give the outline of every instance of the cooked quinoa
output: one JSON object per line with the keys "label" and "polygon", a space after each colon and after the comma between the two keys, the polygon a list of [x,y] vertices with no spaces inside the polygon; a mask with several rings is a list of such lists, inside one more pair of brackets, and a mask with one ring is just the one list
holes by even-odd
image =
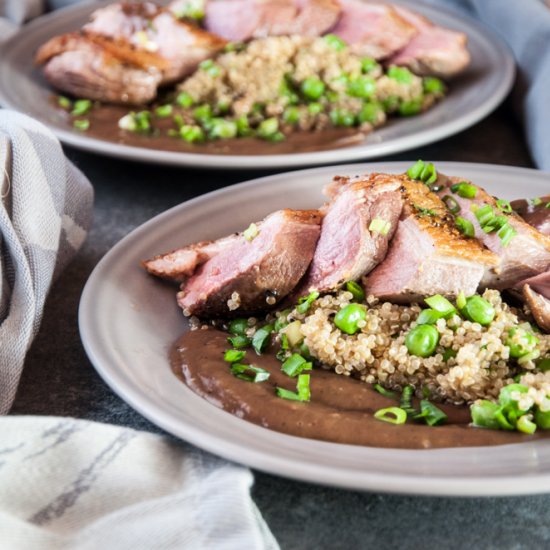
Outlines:
{"label": "cooked quinoa", "polygon": [[[334,325],[333,318],[337,312],[352,302],[353,296],[350,292],[342,291],[317,298],[305,315],[293,310],[288,318],[301,320],[300,329],[310,353],[322,367],[333,370],[338,374],[356,377],[368,383],[379,383],[389,389],[400,391],[407,385],[413,385],[419,398],[428,389],[431,399],[456,404],[471,403],[478,399],[496,400],[502,387],[514,382],[513,377],[520,376],[520,382],[529,388],[529,393],[516,396],[520,400],[538,405],[544,410],[550,410],[550,372],[544,373],[538,372],[534,360],[526,360],[520,365],[510,358],[510,349],[506,344],[509,329],[525,325],[525,314],[504,302],[497,290],[486,290],[482,296],[495,308],[495,319],[487,326],[466,320],[456,314],[448,319],[439,319],[435,325],[440,336],[439,343],[434,355],[424,358],[411,355],[405,344],[406,335],[416,324],[416,320],[422,309],[418,304],[400,305],[378,301],[371,296],[366,298],[367,308],[366,320],[359,322],[359,331],[352,335],[345,334]],[[550,349],[550,335],[538,334],[540,357],[546,356]]]}

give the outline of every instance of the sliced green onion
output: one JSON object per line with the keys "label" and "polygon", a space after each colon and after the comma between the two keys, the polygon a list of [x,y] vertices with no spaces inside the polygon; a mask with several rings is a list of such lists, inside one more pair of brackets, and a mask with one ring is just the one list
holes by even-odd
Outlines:
{"label": "sliced green onion", "polygon": [[243,232],[243,236],[246,240],[250,242],[260,234],[260,230],[256,224],[255,223],[251,223],[248,228],[244,231]]}
{"label": "sliced green onion", "polygon": [[252,365],[248,365],[237,363],[233,363],[230,368],[232,374],[238,378],[247,381],[255,383],[259,383],[265,381],[270,378],[270,373],[264,369]]}
{"label": "sliced green onion", "polygon": [[186,92],[180,92],[176,98],[176,103],[180,106],[184,108],[188,108],[194,105],[194,100],[191,95]]}
{"label": "sliced green onion", "polygon": [[89,129],[90,125],[90,121],[87,119],[76,119],[78,120],[74,120],[73,125],[75,128],[81,131],[86,131]]}
{"label": "sliced green onion", "polygon": [[509,224],[505,224],[497,232],[497,236],[500,238],[502,246],[506,248],[513,238],[513,237],[517,235],[517,231]]}
{"label": "sliced green onion", "polygon": [[434,310],[441,313],[443,316],[447,317],[455,313],[456,313],[456,309],[451,302],[441,295],[438,294],[427,298],[426,297],[424,301]]}
{"label": "sliced green onion", "polygon": [[480,428],[499,429],[500,425],[496,418],[496,414],[500,411],[500,406],[492,401],[484,400],[477,400],[471,405],[470,410],[473,425]]}
{"label": "sliced green onion", "polygon": [[277,387],[276,388],[276,395],[281,398],[289,400],[301,401],[301,399],[298,393],[287,390],[283,388]]}
{"label": "sliced green onion", "polygon": [[550,370],[550,358],[545,358],[538,362],[536,366],[539,371],[544,372]]}
{"label": "sliced green onion", "polygon": [[[301,373],[303,369],[310,370],[311,368],[311,363],[308,363],[301,355],[294,353],[282,363],[281,370],[290,377],[294,377]],[[303,365],[309,365],[309,368],[306,366]]]}
{"label": "sliced green onion", "polygon": [[319,291],[312,291],[307,297],[303,297],[298,300],[298,304],[295,309],[301,314],[306,313],[309,309],[311,305],[319,296]]}
{"label": "sliced green onion", "polygon": [[211,138],[229,139],[236,137],[237,133],[237,124],[233,121],[222,118],[212,118],[210,122],[210,132],[209,134]]}
{"label": "sliced green onion", "polygon": [[465,307],[467,302],[466,299],[465,293],[461,290],[458,294],[457,296],[456,303],[458,309],[461,310]]}
{"label": "sliced green onion", "polygon": [[297,387],[297,392],[301,401],[309,401],[311,397],[310,382],[310,374],[299,374],[298,378]]}
{"label": "sliced green onion", "polygon": [[346,334],[352,335],[360,330],[359,323],[366,320],[367,315],[365,306],[355,303],[351,303],[338,311],[334,318],[334,323],[336,327]]}
{"label": "sliced green onion", "polygon": [[416,321],[418,325],[429,324],[436,324],[437,320],[443,317],[443,314],[439,312],[432,309],[423,309],[420,313]]}
{"label": "sliced green onion", "polygon": [[270,118],[266,119],[261,122],[258,127],[257,132],[258,137],[266,139],[271,137],[275,135],[278,131],[279,125],[279,121],[275,116]]}
{"label": "sliced green onion", "polygon": [[403,388],[400,400],[400,408],[408,414],[415,414],[416,412],[412,404],[412,399],[414,391],[414,387],[412,385],[408,385]]}
{"label": "sliced green onion", "polygon": [[538,206],[538,205],[542,204],[542,202],[541,198],[537,197],[535,198],[531,198],[529,202],[534,206]]}
{"label": "sliced green onion", "polygon": [[460,216],[455,217],[455,222],[458,228],[464,236],[469,237],[475,237],[475,232],[473,224],[468,220]]}
{"label": "sliced green onion", "polygon": [[497,215],[490,219],[486,224],[482,226],[482,230],[486,233],[490,233],[501,228],[508,223],[508,217],[501,215]]}
{"label": "sliced green onion", "polygon": [[352,294],[354,299],[359,302],[363,302],[365,298],[365,294],[364,290],[361,285],[360,285],[355,281],[348,281],[346,284],[346,290]]}
{"label": "sliced green onion", "polygon": [[384,236],[388,234],[391,228],[391,223],[387,221],[380,218],[375,217],[371,222],[368,227],[369,231],[374,233],[378,233]]}
{"label": "sliced green onion", "polygon": [[428,185],[435,183],[438,177],[437,172],[433,163],[429,163],[424,166],[420,175],[421,180]]}
{"label": "sliced green onion", "polygon": [[407,419],[407,413],[403,409],[396,407],[389,407],[387,408],[380,409],[374,413],[374,418],[386,422],[398,425],[404,424]]}
{"label": "sliced green onion", "polygon": [[186,141],[190,143],[197,143],[205,141],[205,134],[202,128],[196,125],[189,125],[183,124],[179,129],[178,133],[181,138]]}
{"label": "sliced green onion", "polygon": [[166,105],[162,105],[155,108],[155,113],[158,117],[165,118],[171,116],[173,111],[173,108],[171,104],[164,104]]}
{"label": "sliced green onion", "polygon": [[536,349],[531,352],[524,355],[518,358],[517,361],[519,365],[523,365],[529,361],[533,361],[539,358],[540,356],[540,350]]}
{"label": "sliced green onion", "polygon": [[341,51],[347,47],[347,46],[346,42],[339,37],[333,34],[328,34],[323,37],[323,38],[326,43],[330,46],[337,51]]}
{"label": "sliced green onion", "polygon": [[300,354],[309,362],[312,358],[310,351],[308,347],[305,343],[306,342],[302,342],[299,347]]}
{"label": "sliced green onion", "polygon": [[228,329],[231,334],[244,336],[246,333],[246,331],[249,327],[247,319],[241,318],[236,318],[231,321],[228,326]]}
{"label": "sliced green onion", "polygon": [[244,114],[235,120],[238,136],[243,137],[251,136],[254,133],[250,127],[248,119]]}
{"label": "sliced green onion", "polygon": [[445,204],[450,212],[454,214],[456,214],[460,211],[460,207],[458,203],[455,198],[449,195],[445,195],[442,199]]}
{"label": "sliced green onion", "polygon": [[446,362],[450,359],[456,357],[457,353],[457,351],[452,349],[453,348],[448,348],[443,352],[442,357],[444,362]]}
{"label": "sliced green onion", "polygon": [[530,415],[523,415],[517,420],[516,427],[518,431],[531,435],[536,432],[537,425],[531,421]]}
{"label": "sliced green onion", "polygon": [[496,202],[497,206],[502,212],[507,213],[512,213],[513,210],[511,204],[508,200],[500,199],[499,198]]}
{"label": "sliced green onion", "polygon": [[73,108],[70,115],[77,116],[81,116],[86,114],[92,109],[92,104],[91,100],[85,99],[79,99],[74,102]]}
{"label": "sliced green onion", "polygon": [[240,361],[245,357],[246,353],[246,351],[244,351],[232,349],[233,350],[226,350],[224,354],[224,361],[231,363],[239,362]]}
{"label": "sliced green onion", "polygon": [[241,335],[235,335],[237,336],[229,337],[227,339],[228,341],[233,347],[238,349],[243,348],[250,347],[251,343],[251,339],[245,336]]}
{"label": "sliced green onion", "polygon": [[[290,309],[284,309],[286,310],[281,311],[278,316],[274,323],[274,332],[278,332],[289,324],[288,317],[291,311]],[[287,335],[282,335],[285,336]]]}
{"label": "sliced green onion", "polygon": [[395,399],[397,398],[397,394],[395,392],[388,390],[379,384],[378,383],[373,385],[373,389],[383,396],[388,398]]}
{"label": "sliced green onion", "polygon": [[535,408],[534,418],[536,425],[540,428],[545,430],[550,429],[550,411],[541,411],[539,407]]}
{"label": "sliced green onion", "polygon": [[252,338],[252,346],[255,351],[259,355],[263,352],[269,343],[270,337],[273,331],[273,325],[269,324],[258,329],[255,333]]}
{"label": "sliced green onion", "polygon": [[475,198],[477,194],[477,188],[473,185],[464,181],[458,183],[451,186],[451,191],[459,196],[463,198]]}
{"label": "sliced green onion", "polygon": [[72,101],[68,98],[64,96],[58,96],[57,98],[57,102],[60,107],[66,110],[70,110],[72,107]]}
{"label": "sliced green onion", "polygon": [[444,412],[429,401],[425,399],[420,401],[420,413],[414,416],[414,419],[421,419],[430,426],[436,426],[444,423],[449,418]]}
{"label": "sliced green onion", "polygon": [[407,170],[407,176],[411,179],[416,180],[420,179],[420,176],[425,166],[425,165],[424,161],[420,160],[418,160],[412,167]]}
{"label": "sliced green onion", "polygon": [[211,106],[208,104],[204,104],[197,107],[193,110],[193,117],[198,121],[204,124],[207,122],[211,121],[213,114]]}
{"label": "sliced green onion", "polygon": [[493,209],[490,205],[486,204],[476,209],[475,213],[474,213],[481,227],[485,226],[491,219],[495,217]]}

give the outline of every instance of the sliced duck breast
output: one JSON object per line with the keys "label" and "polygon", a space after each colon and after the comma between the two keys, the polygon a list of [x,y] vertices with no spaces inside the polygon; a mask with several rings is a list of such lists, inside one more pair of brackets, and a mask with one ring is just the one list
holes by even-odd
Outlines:
{"label": "sliced duck breast", "polygon": [[417,29],[398,13],[393,5],[367,2],[360,0],[340,0],[342,11],[338,22],[331,32],[342,38],[351,48],[354,53],[378,59],[384,59],[404,48],[417,33]]}
{"label": "sliced duck breast", "polygon": [[454,31],[434,25],[427,19],[406,8],[396,5],[395,8],[399,15],[417,29],[417,34],[400,50],[387,61],[391,64],[408,66],[414,73],[421,75],[436,75],[446,78],[456,75],[465,69],[470,61],[470,55],[467,48],[467,37],[464,33]]}
{"label": "sliced duck breast", "polygon": [[36,60],[38,64],[46,63],[44,70],[45,77],[53,87],[78,97],[114,103],[126,103],[135,104],[146,103],[154,99],[162,77],[160,70],[152,66],[148,69],[128,65],[125,59],[110,52],[104,47],[79,33],[69,33],[50,40],[38,50]]}
{"label": "sliced duck breast", "polygon": [[386,255],[388,243],[395,231],[402,206],[401,194],[399,190],[401,186],[400,180],[390,175],[372,175],[367,178],[351,181],[347,178],[338,178],[325,192],[332,196],[331,202],[326,206],[321,228],[321,233],[312,262],[304,280],[300,285],[299,294],[303,295],[315,290],[322,292],[334,290],[342,286],[346,281],[357,280],[363,275],[370,272]]}
{"label": "sliced duck breast", "polygon": [[528,284],[525,284],[522,289],[522,293],[526,303],[529,307],[534,318],[538,326],[547,333],[550,334],[550,299],[533,290]]}
{"label": "sliced duck breast", "polygon": [[475,293],[486,269],[498,265],[498,257],[483,248],[477,240],[464,237],[457,228],[444,203],[421,182],[409,180],[406,176],[401,176],[404,205],[400,220],[384,261],[363,279],[366,292],[382,299],[404,303],[415,301],[429,295],[440,294],[452,297],[463,291],[467,294]]}
{"label": "sliced duck breast", "polygon": [[521,289],[526,285],[530,287],[531,289],[549,300],[550,300],[550,271],[547,271],[540,274],[521,281],[516,284],[515,288]]}
{"label": "sliced duck breast", "polygon": [[[450,197],[445,200],[457,205],[459,211],[455,214],[470,222],[473,226],[476,238],[486,247],[498,256],[500,260],[498,266],[487,270],[481,282],[481,288],[495,288],[500,290],[513,287],[523,280],[546,271],[550,269],[550,237],[543,234],[538,231],[513,212],[508,212],[509,208],[507,203],[497,203],[497,200],[480,187],[473,184],[469,181],[458,177],[447,178],[441,174],[438,183],[443,185],[444,189],[439,192],[441,196]],[[509,236],[503,239],[504,233],[496,228],[488,232],[484,231],[481,223],[478,219],[482,212],[487,212],[487,218],[499,216],[511,229],[507,231]],[[452,186],[463,182],[475,189],[475,196],[469,198],[460,196],[458,188],[453,193]]]}
{"label": "sliced duck breast", "polygon": [[212,241],[206,241],[197,243],[177,249],[171,252],[158,255],[148,260],[142,261],[142,266],[152,275],[178,283],[182,283],[195,272],[196,268],[204,263],[222,251],[232,246],[241,238],[240,234],[233,234],[233,235]]}
{"label": "sliced duck breast", "polygon": [[178,302],[185,314],[209,317],[226,317],[253,313],[271,308],[292,291],[304,274],[312,259],[319,236],[321,215],[317,210],[302,211],[285,209],[269,215],[262,223],[257,233],[245,232],[233,245],[228,247],[203,264],[187,282],[183,284],[178,296]]}

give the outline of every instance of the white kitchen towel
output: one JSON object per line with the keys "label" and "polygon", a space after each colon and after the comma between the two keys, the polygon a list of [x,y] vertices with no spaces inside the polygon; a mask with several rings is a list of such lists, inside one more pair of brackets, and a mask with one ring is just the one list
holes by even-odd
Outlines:
{"label": "white kitchen towel", "polygon": [[253,479],[250,471],[166,437],[88,421],[56,417],[8,416],[0,418],[0,545],[3,550],[238,550],[277,550],[278,546],[250,497],[250,489]]}
{"label": "white kitchen towel", "polygon": [[25,115],[0,109],[0,370],[0,414],[7,414],[13,402],[23,367],[25,356],[40,325],[45,300],[55,275],[61,271],[83,243],[91,223],[93,204],[93,192],[89,181],[66,158],[57,139],[49,129]]}

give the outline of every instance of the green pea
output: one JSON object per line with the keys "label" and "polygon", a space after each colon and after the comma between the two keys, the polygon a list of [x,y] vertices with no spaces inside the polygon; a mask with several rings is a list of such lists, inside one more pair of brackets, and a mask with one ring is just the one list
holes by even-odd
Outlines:
{"label": "green pea", "polygon": [[443,83],[440,79],[433,77],[427,77],[423,79],[423,88],[426,93],[435,93],[437,94],[445,92],[445,87]]}
{"label": "green pea", "polygon": [[367,76],[360,76],[350,81],[347,87],[347,92],[349,96],[363,98],[369,98],[375,93],[376,87],[375,80]]}
{"label": "green pea", "polygon": [[247,319],[243,318],[236,318],[229,323],[228,329],[231,334],[237,335],[241,335],[241,336],[245,335],[248,328],[248,323]]}
{"label": "green pea", "polygon": [[352,303],[343,308],[335,315],[334,324],[343,332],[352,335],[359,331],[358,322],[366,320],[366,310],[364,306],[358,304]]}
{"label": "green pea", "polygon": [[180,106],[184,108],[188,108],[192,106],[194,102],[193,98],[186,92],[180,92],[176,98],[176,103]]}
{"label": "green pea", "polygon": [[522,415],[518,420],[516,426],[517,430],[524,433],[531,435],[536,432],[537,425],[528,417],[531,415]]}
{"label": "green pea", "polygon": [[211,120],[213,115],[211,106],[208,104],[204,104],[197,107],[193,110],[193,117],[198,121],[203,122]]}
{"label": "green pea", "polygon": [[361,59],[361,66],[362,72],[367,73],[372,71],[379,67],[379,65],[376,61],[376,60],[370,57],[366,57]]}
{"label": "green pea", "polygon": [[351,112],[344,109],[333,109],[329,114],[330,118],[332,122],[335,126],[352,127],[355,123],[355,116]]}
{"label": "green pea", "polygon": [[534,414],[534,419],[537,426],[542,429],[550,429],[550,411],[542,411],[537,407]]}
{"label": "green pea", "polygon": [[305,97],[310,100],[316,100],[320,98],[323,94],[325,90],[325,85],[319,78],[315,77],[308,77],[302,82],[301,87],[302,92]]}
{"label": "green pea", "polygon": [[487,326],[494,320],[495,314],[495,310],[491,303],[478,295],[474,295],[467,298],[465,306],[461,310],[461,312],[464,317],[472,322],[476,322],[483,326]]}
{"label": "green pea", "polygon": [[510,348],[510,356],[517,359],[532,352],[539,343],[539,339],[532,333],[520,327],[514,327],[508,331],[508,337],[505,344]]}
{"label": "green pea", "polygon": [[168,104],[164,105],[162,105],[155,108],[155,115],[161,118],[165,118],[171,116],[172,114],[173,109],[172,105]]}
{"label": "green pea", "polygon": [[492,429],[499,429],[500,425],[496,419],[496,415],[499,409],[499,405],[491,401],[485,400],[478,400],[471,405],[470,410],[472,421],[474,426]]}
{"label": "green pea", "polygon": [[81,116],[87,114],[91,110],[92,106],[92,102],[87,99],[80,99],[75,101],[72,111],[71,110],[71,115],[76,116]]}
{"label": "green pea", "polygon": [[241,137],[246,137],[251,135],[254,133],[250,127],[248,119],[245,115],[243,115],[237,118],[235,122],[237,127],[237,134]]}
{"label": "green pea", "polygon": [[383,109],[379,103],[372,102],[364,103],[358,115],[358,119],[360,123],[367,122],[373,124],[379,122]]}
{"label": "green pea", "polygon": [[257,135],[262,138],[269,138],[275,135],[278,131],[279,123],[277,117],[272,117],[262,121],[259,125],[257,131]]}
{"label": "green pea", "polygon": [[341,51],[347,47],[347,46],[346,42],[339,37],[333,34],[328,34],[323,37],[323,38],[327,44],[337,51]]}
{"label": "green pea", "polygon": [[398,110],[400,102],[399,98],[396,96],[390,96],[388,97],[382,101],[382,105],[384,109],[384,111],[388,113],[392,113]]}
{"label": "green pea", "polygon": [[201,142],[205,140],[205,135],[203,130],[199,126],[193,125],[184,125],[179,128],[179,136],[186,141],[190,143]]}
{"label": "green pea", "polygon": [[422,108],[422,98],[418,98],[408,101],[403,101],[399,106],[399,113],[403,116],[413,116],[421,112]]}
{"label": "green pea", "polygon": [[407,335],[405,340],[405,344],[410,354],[421,357],[430,357],[435,351],[439,341],[439,333],[433,325],[424,324],[422,325],[418,325],[411,329]]}
{"label": "green pea", "polygon": [[320,113],[323,111],[323,107],[320,103],[316,102],[308,104],[308,112],[311,114],[315,115]]}
{"label": "green pea", "polygon": [[300,109],[295,106],[288,106],[284,111],[282,116],[284,121],[290,124],[297,124],[300,120],[301,116]]}
{"label": "green pea", "polygon": [[395,80],[400,83],[405,84],[411,84],[413,79],[413,75],[410,70],[404,67],[392,66],[387,70],[387,76]]}
{"label": "green pea", "polygon": [[234,138],[237,134],[237,125],[235,122],[223,119],[224,118],[213,118],[212,121],[212,126],[210,132],[210,137],[214,138],[218,138],[225,139]]}

